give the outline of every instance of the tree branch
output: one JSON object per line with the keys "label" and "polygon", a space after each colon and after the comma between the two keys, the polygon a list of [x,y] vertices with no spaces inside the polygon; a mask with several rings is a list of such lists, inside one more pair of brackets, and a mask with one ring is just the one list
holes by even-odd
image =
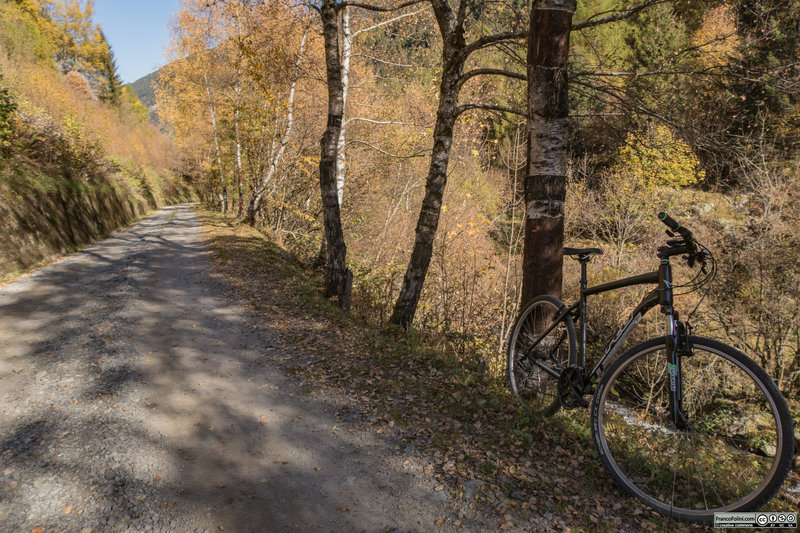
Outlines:
{"label": "tree branch", "polygon": [[391,66],[403,68],[414,68],[420,65],[406,64],[396,63],[365,54],[353,54],[352,57],[361,57],[365,58],[381,63]]}
{"label": "tree branch", "polygon": [[528,34],[527,30],[523,31],[507,32],[482,37],[474,41],[465,47],[462,53],[464,57],[468,56],[473,52],[482,48],[507,41],[526,38]]}
{"label": "tree branch", "polygon": [[380,27],[397,21],[409,16],[412,16],[420,13],[424,10],[423,9],[403,14],[381,22],[372,26],[358,30],[351,35],[351,39],[355,39],[359,34],[376,29]]}
{"label": "tree branch", "polygon": [[465,104],[456,108],[455,112],[456,116],[459,116],[465,112],[474,109],[479,109],[498,112],[502,113],[502,112],[514,114],[525,117],[528,116],[526,112],[502,106],[483,104]]}
{"label": "tree branch", "polygon": [[511,71],[501,69],[485,68],[481,68],[479,69],[474,69],[463,74],[461,76],[458,81],[459,88],[464,85],[464,83],[473,77],[481,75],[499,75],[524,81],[527,81],[527,75]]}
{"label": "tree branch", "polygon": [[571,30],[574,31],[580,30],[591,27],[618,21],[625,19],[651,6],[668,1],[669,0],[645,0],[645,1],[626,10],[603,16],[599,16],[604,13],[594,15],[585,21],[579,23],[573,24]]}
{"label": "tree branch", "polygon": [[375,12],[390,12],[428,1],[429,0],[410,0],[396,6],[385,7],[367,4],[357,1],[344,1],[336,5],[338,10],[351,6]]}
{"label": "tree branch", "polygon": [[369,148],[389,157],[400,159],[406,159],[422,157],[427,157],[430,151],[428,150],[421,151],[414,154],[405,155],[393,154],[389,152],[383,150],[371,144],[361,140],[351,140],[346,144],[359,144],[367,146]]}
{"label": "tree branch", "polygon": [[399,125],[404,126],[425,127],[429,127],[429,126],[417,124],[409,123],[394,121],[379,121],[365,118],[361,117],[352,117],[348,119],[347,118],[346,123],[353,121],[357,121],[366,122],[371,124],[382,125]]}

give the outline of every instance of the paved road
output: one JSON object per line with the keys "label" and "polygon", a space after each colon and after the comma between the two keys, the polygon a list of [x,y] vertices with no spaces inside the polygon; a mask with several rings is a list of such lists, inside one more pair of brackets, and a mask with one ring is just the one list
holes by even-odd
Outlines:
{"label": "paved road", "polygon": [[[255,331],[250,318],[209,279],[208,253],[200,240],[198,220],[185,205],[161,210],[130,229],[0,289],[0,531],[198,531],[423,531],[451,529],[456,502],[437,501],[432,480],[405,465],[391,443],[368,433],[351,432],[335,416],[344,407],[319,396],[309,396],[269,359],[277,353],[268,331]],[[442,527],[433,526],[439,518],[447,520]]]}

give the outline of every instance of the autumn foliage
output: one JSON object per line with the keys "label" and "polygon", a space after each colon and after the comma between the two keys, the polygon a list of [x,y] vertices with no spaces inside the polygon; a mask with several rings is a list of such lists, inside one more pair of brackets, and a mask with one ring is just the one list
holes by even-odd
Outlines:
{"label": "autumn foliage", "polygon": [[160,205],[192,197],[187,186],[177,175],[182,163],[173,143],[148,121],[137,98],[120,83],[110,48],[92,17],[92,2],[64,1],[0,1],[0,142],[0,187],[6,200],[0,207],[3,235],[20,244],[6,248],[0,261],[2,273],[24,267],[63,251],[86,243],[113,230],[134,217]]}
{"label": "autumn foliage", "polygon": [[[748,279],[761,291],[781,285],[733,260],[730,243],[756,240],[754,227],[783,227],[796,217],[796,202],[780,199],[780,215],[752,200],[754,193],[778,194],[797,165],[791,148],[798,97],[791,66],[800,36],[773,16],[790,14],[792,7],[769,1],[707,5],[659,3],[603,25],[599,21],[625,7],[612,0],[579,2],[569,49],[570,111],[566,235],[570,244],[600,246],[608,252],[590,266],[593,282],[653,269],[653,250],[663,235],[653,214],[663,209],[688,219],[730,268],[724,276],[722,294]],[[207,2],[185,0],[173,24],[172,62],[159,81],[159,112],[178,143],[207,203],[238,215],[265,184],[254,222],[309,266],[319,264],[324,251],[322,209],[318,186],[319,142],[325,127],[327,89],[320,20],[313,10],[296,10],[289,3]],[[411,255],[432,154],[442,71],[443,34],[429,2],[393,13],[348,8],[339,12],[340,43],[351,46],[348,90],[343,122],[346,126],[339,194],[349,267],[354,273],[353,311],[383,326],[389,321]],[[459,109],[469,109],[456,120],[432,257],[412,326],[463,357],[476,358],[499,370],[504,339],[520,298],[523,175],[525,160],[524,118],[518,116],[526,101],[524,40],[509,40],[484,46],[463,65],[465,71],[480,70],[460,87]],[[464,28],[465,42],[492,42],[490,36],[525,33],[529,7],[476,3]],[[601,302],[598,330],[614,320],[635,297],[626,294]],[[795,329],[780,330],[795,342],[780,342],[778,360],[797,361]],[[703,322],[706,334],[722,336],[742,331],[710,318]],[[782,314],[789,317],[797,295],[776,288]],[[796,241],[781,232],[769,234],[782,246],[795,249]],[[565,295],[570,296],[577,272],[567,263]],[[759,319],[752,306],[737,308],[756,329]],[[770,189],[754,185],[754,176],[769,176],[777,185]],[[738,347],[754,341],[756,333],[736,333]],[[760,69],[756,57],[770,58],[771,70]],[[757,260],[756,247],[736,245]],[[711,308],[719,303],[714,294],[702,301]],[[782,224],[759,222],[776,215]]]}

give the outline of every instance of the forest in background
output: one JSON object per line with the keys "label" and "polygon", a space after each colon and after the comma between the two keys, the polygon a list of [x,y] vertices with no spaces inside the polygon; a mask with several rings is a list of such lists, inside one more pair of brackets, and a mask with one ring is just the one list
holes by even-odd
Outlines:
{"label": "forest in background", "polygon": [[192,198],[192,191],[180,174],[181,156],[170,139],[148,122],[148,112],[129,87],[121,84],[114,56],[100,26],[93,21],[93,3],[74,0],[0,0],[0,235],[5,243],[0,253],[0,277],[75,249],[108,234],[155,207]]}
{"label": "forest in background", "polygon": [[[800,380],[800,272],[798,168],[800,4],[775,0],[695,0],[657,1],[581,0],[575,13],[569,53],[569,171],[565,210],[567,244],[601,246],[606,252],[589,266],[592,284],[654,269],[654,249],[665,237],[654,213],[663,210],[686,222],[715,253],[720,271],[710,294],[688,294],[679,300],[687,311],[703,303],[692,323],[701,334],[720,337],[748,353],[773,376],[787,396],[797,397]],[[382,327],[390,320],[409,263],[427,180],[442,154],[434,143],[442,113],[440,98],[449,72],[457,69],[455,120],[444,176],[446,182],[430,260],[412,326],[452,352],[500,370],[504,342],[520,301],[526,146],[526,39],[530,3],[483,0],[453,3],[455,33],[445,28],[447,4],[433,0],[394,10],[388,1],[363,9],[354,5],[335,11],[344,110],[335,169],[348,266],[353,275],[352,310]],[[321,4],[314,11],[283,2],[185,0],[172,25],[171,63],[158,75],[156,94],[161,122],[183,151],[184,161],[206,203],[262,228],[309,266],[325,263],[323,206],[319,185],[320,139],[326,128],[328,85]],[[641,296],[632,290],[594,297],[592,342],[602,343]],[[576,296],[577,264],[565,261],[565,299]]]}

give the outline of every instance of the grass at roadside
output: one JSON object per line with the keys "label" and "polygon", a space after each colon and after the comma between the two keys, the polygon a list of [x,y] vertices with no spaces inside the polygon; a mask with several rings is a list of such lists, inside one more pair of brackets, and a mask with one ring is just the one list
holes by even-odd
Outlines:
{"label": "grass at roadside", "polygon": [[464,496],[464,483],[479,479],[485,482],[471,506],[496,514],[498,530],[516,527],[540,530],[544,528],[604,531],[671,531],[696,529],[663,518],[621,492],[603,470],[592,447],[586,411],[575,411],[543,421],[533,420],[521,413],[500,377],[486,373],[483,366],[465,362],[425,344],[414,334],[376,330],[360,317],[340,312],[336,306],[322,297],[322,276],[297,264],[285,251],[259,232],[215,213],[200,210],[217,275],[240,298],[248,302],[261,327],[273,329],[287,344],[285,366],[303,380],[309,392],[323,390],[345,395],[350,403],[358,404],[367,415],[360,425],[380,434],[391,433],[428,459],[423,471],[436,479],[456,500]]}

